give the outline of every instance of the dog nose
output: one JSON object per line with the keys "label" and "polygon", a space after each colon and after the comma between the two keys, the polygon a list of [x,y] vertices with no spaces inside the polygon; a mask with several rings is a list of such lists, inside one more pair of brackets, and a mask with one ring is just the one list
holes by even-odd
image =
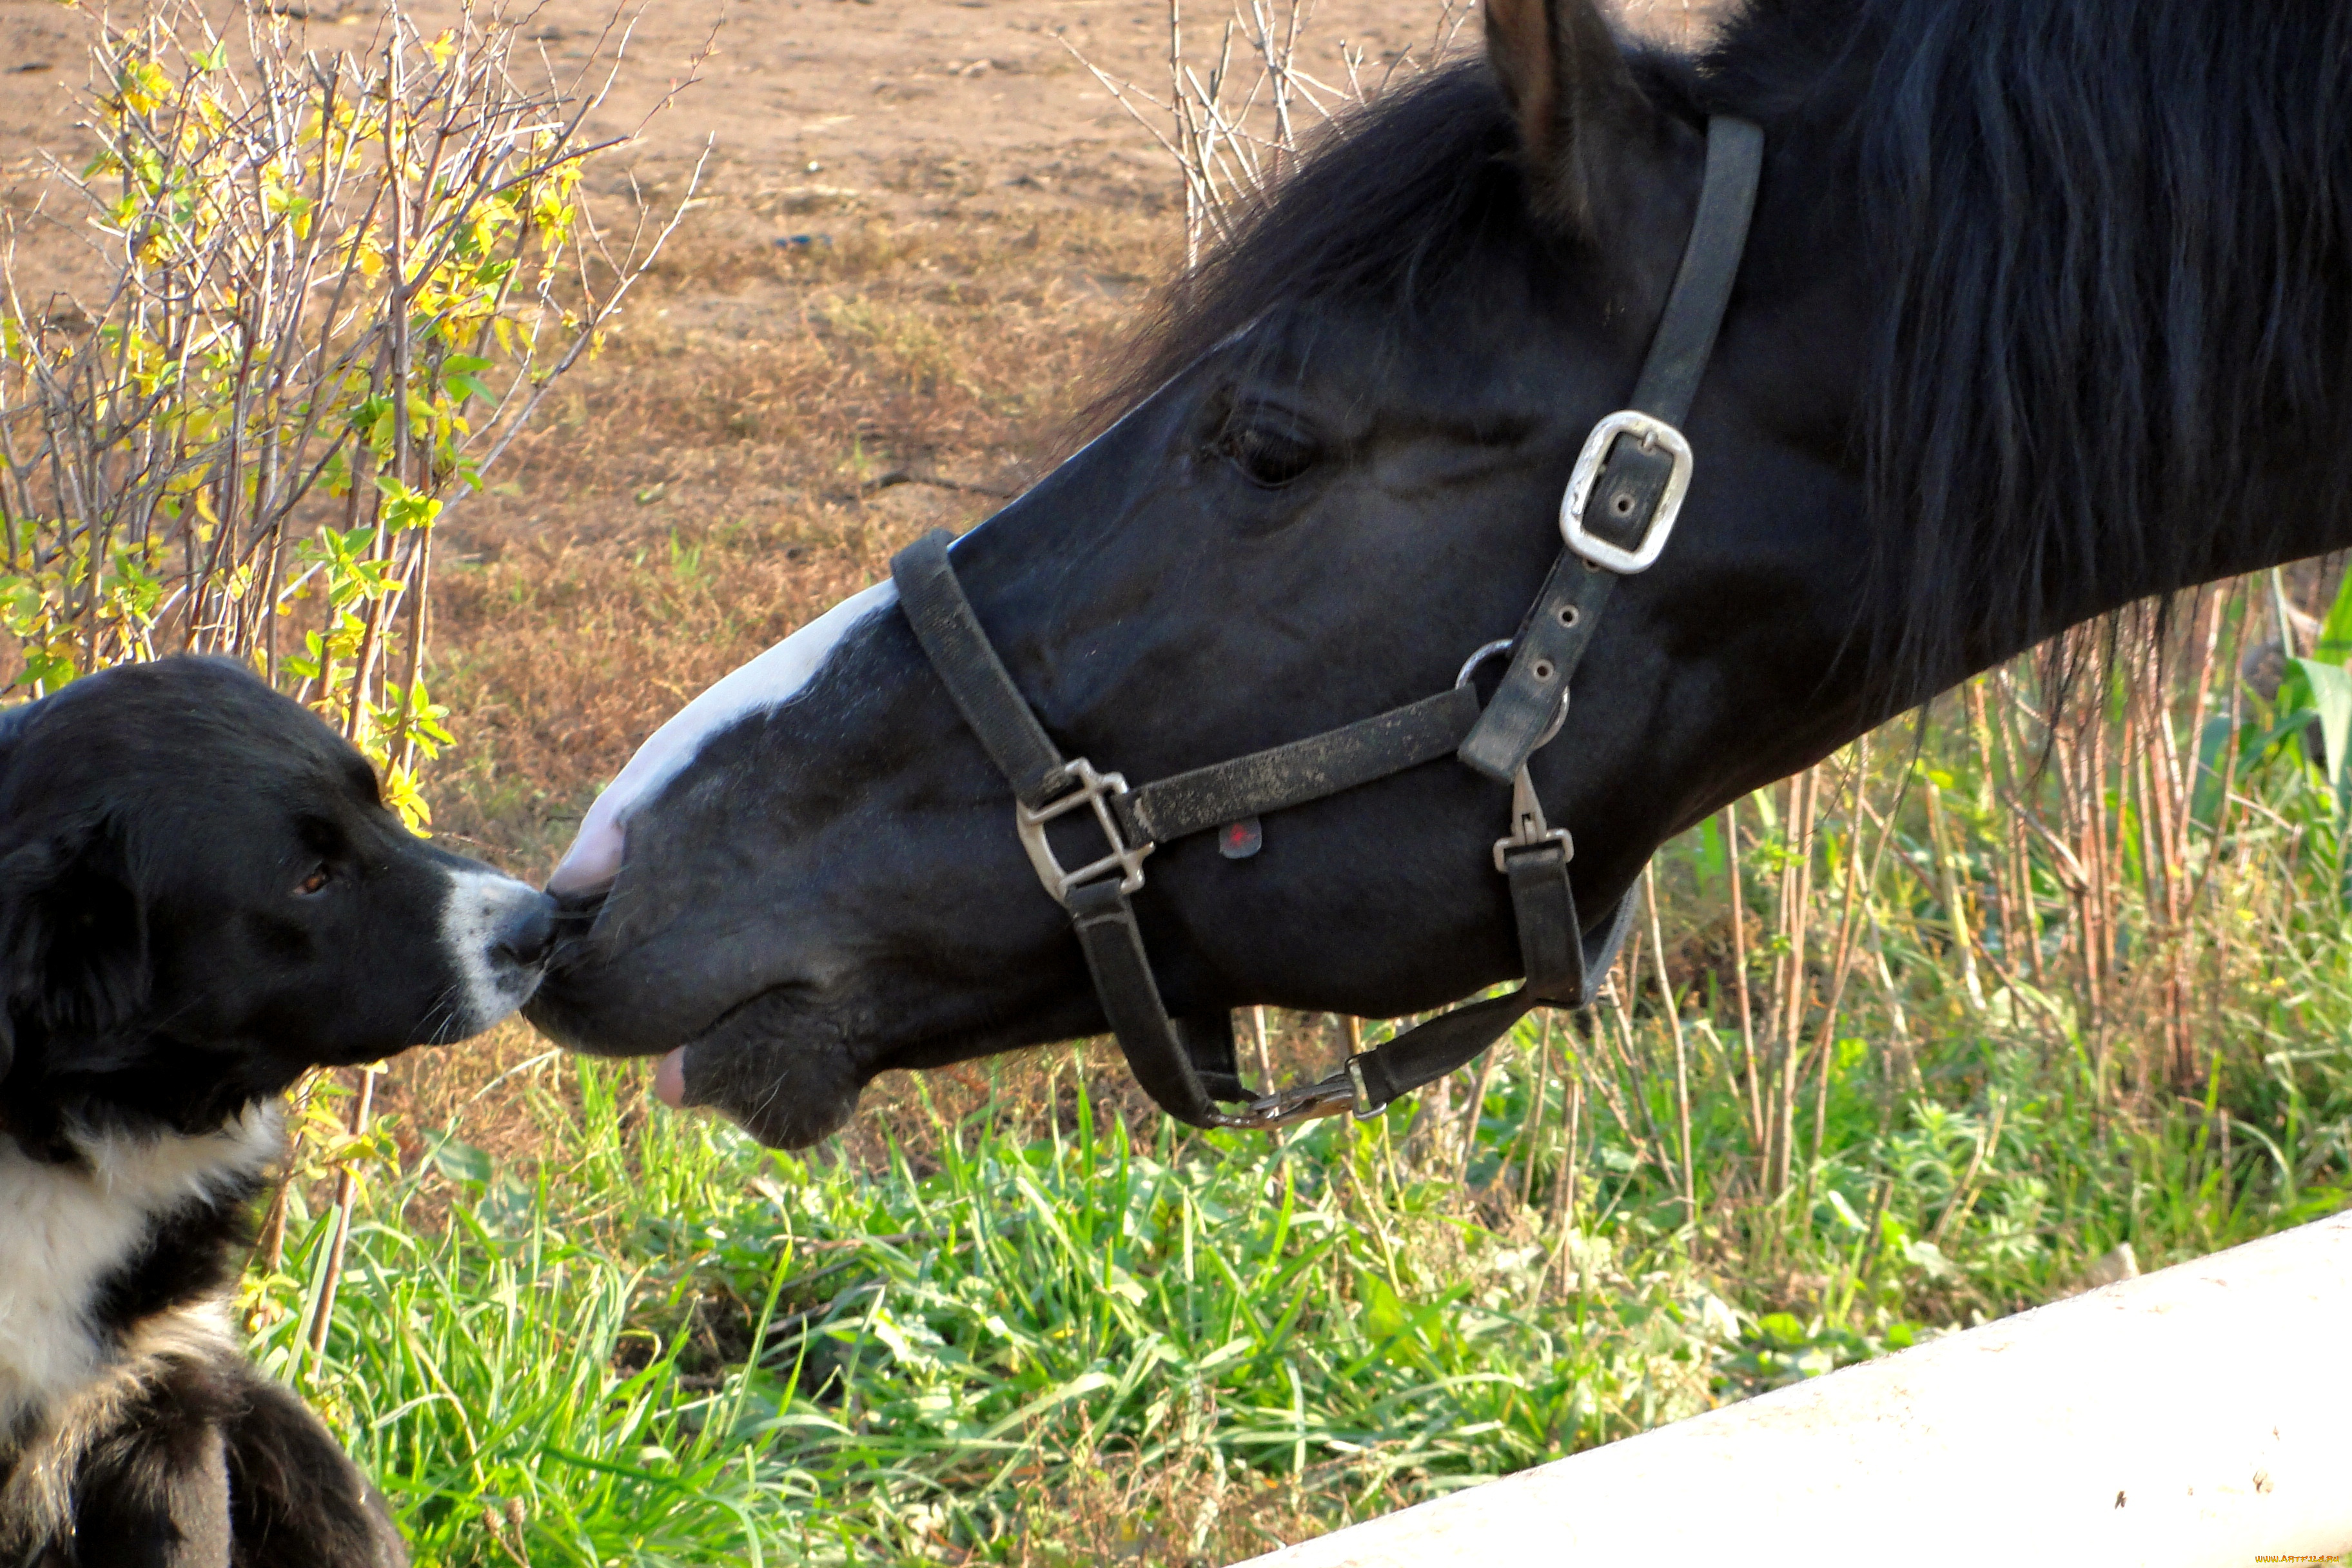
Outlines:
{"label": "dog nose", "polygon": [[496,957],[521,967],[535,968],[546,963],[556,941],[555,900],[536,891],[510,915],[492,943]]}

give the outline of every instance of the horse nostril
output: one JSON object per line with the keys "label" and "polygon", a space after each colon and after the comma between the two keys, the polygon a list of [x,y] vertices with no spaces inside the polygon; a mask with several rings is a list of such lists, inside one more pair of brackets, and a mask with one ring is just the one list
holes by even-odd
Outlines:
{"label": "horse nostril", "polygon": [[556,938],[555,905],[553,900],[541,894],[511,917],[493,943],[494,956],[520,966],[535,967],[544,963],[551,952]]}

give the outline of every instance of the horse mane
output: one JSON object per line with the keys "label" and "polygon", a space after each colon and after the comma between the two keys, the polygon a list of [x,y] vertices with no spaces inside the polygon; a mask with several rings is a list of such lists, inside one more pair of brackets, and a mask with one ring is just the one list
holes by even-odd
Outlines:
{"label": "horse mane", "polygon": [[[1825,196],[1853,192],[1853,240],[1877,307],[1854,438],[1864,460],[1876,542],[1864,637],[1874,679],[1900,704],[1920,700],[1963,669],[2047,639],[2091,608],[2115,607],[2100,584],[2190,585],[2211,575],[2222,540],[2263,549],[2285,537],[2287,495],[2352,503],[2352,9],[2322,0],[1754,0],[1701,58],[1635,58],[1637,79],[1670,113],[1744,112],[1808,162],[1776,159],[1769,176],[1812,178]],[[1339,122],[1228,245],[1176,287],[1115,397],[1131,402],[1278,300],[1375,292],[1409,317],[1489,247],[1541,245],[1519,189],[1510,118],[1482,60],[1441,68]]]}
{"label": "horse mane", "polygon": [[[1859,0],[1839,68],[1873,61],[1846,123],[1880,310],[1863,407],[1882,614],[1873,659],[1915,701],[1972,663],[2045,640],[2083,611],[2086,587],[2120,581],[2184,586],[2213,575],[2217,541],[2230,537],[2266,551],[2285,533],[2280,461],[2332,443],[2341,494],[2344,394],[2352,360],[2345,288],[2352,259],[2352,10],[2301,0],[2250,7],[2221,0]],[[1719,58],[1784,33],[1798,0],[1775,0],[1724,41]]]}

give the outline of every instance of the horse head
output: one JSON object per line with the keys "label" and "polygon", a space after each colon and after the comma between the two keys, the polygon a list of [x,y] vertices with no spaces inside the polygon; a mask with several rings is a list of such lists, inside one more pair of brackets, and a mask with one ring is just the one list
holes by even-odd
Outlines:
{"label": "horse head", "polygon": [[[1296,172],[1234,243],[1181,287],[1142,350],[1116,422],[953,548],[953,570],[1021,698],[1061,750],[1140,782],[1300,739],[1450,688],[1475,650],[1517,636],[1560,549],[1560,495],[1590,431],[1629,398],[1700,204],[1709,113],[1738,112],[1764,125],[1767,153],[1738,280],[1682,429],[1696,457],[1669,550],[1620,584],[1576,674],[1566,720],[1528,775],[1547,816],[1574,829],[1569,876],[1588,927],[1603,920],[1660,843],[1726,802],[1813,761],[1892,712],[2076,619],[2289,549],[2279,536],[2038,573],[2030,602],[1975,572],[1931,629],[1916,623],[1934,569],[1870,431],[1885,421],[1893,296],[1932,314],[1968,303],[1917,298],[1948,235],[1935,227],[1896,264],[1869,241],[1870,142],[1847,133],[1870,105],[1872,7],[1763,8],[1703,64],[1624,55],[1588,0],[1488,0],[1486,58],[1436,72],[1360,113]],[[766,1142],[801,1146],[838,1128],[872,1076],[1100,1032],[1105,1016],[1066,915],[1032,874],[1007,787],[884,584],[856,595],[702,694],[655,735],[594,805],[553,882],[575,926],[530,1013],[556,1039],[599,1054],[665,1054],[665,1096],[722,1108]],[[1510,897],[1491,854],[1512,790],[1444,757],[1263,818],[1244,856],[1203,835],[1158,846],[1133,904],[1169,1013],[1199,1017],[1255,1002],[1381,1017],[1428,1009],[1522,972]],[[1921,416],[1930,437],[1958,428],[1948,399]],[[1964,414],[1970,370],[1951,372]]]}

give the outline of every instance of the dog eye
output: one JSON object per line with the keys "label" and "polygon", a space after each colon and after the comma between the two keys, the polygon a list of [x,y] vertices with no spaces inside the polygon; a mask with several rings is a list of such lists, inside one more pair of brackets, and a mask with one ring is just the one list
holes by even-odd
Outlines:
{"label": "dog eye", "polygon": [[1212,449],[1253,483],[1271,489],[1294,482],[1310,469],[1321,457],[1319,449],[1305,433],[1293,426],[1254,419],[1237,411],[1213,442]]}
{"label": "dog eye", "polygon": [[300,896],[314,895],[323,890],[332,879],[329,868],[322,864],[315,868],[297,887],[296,893]]}

